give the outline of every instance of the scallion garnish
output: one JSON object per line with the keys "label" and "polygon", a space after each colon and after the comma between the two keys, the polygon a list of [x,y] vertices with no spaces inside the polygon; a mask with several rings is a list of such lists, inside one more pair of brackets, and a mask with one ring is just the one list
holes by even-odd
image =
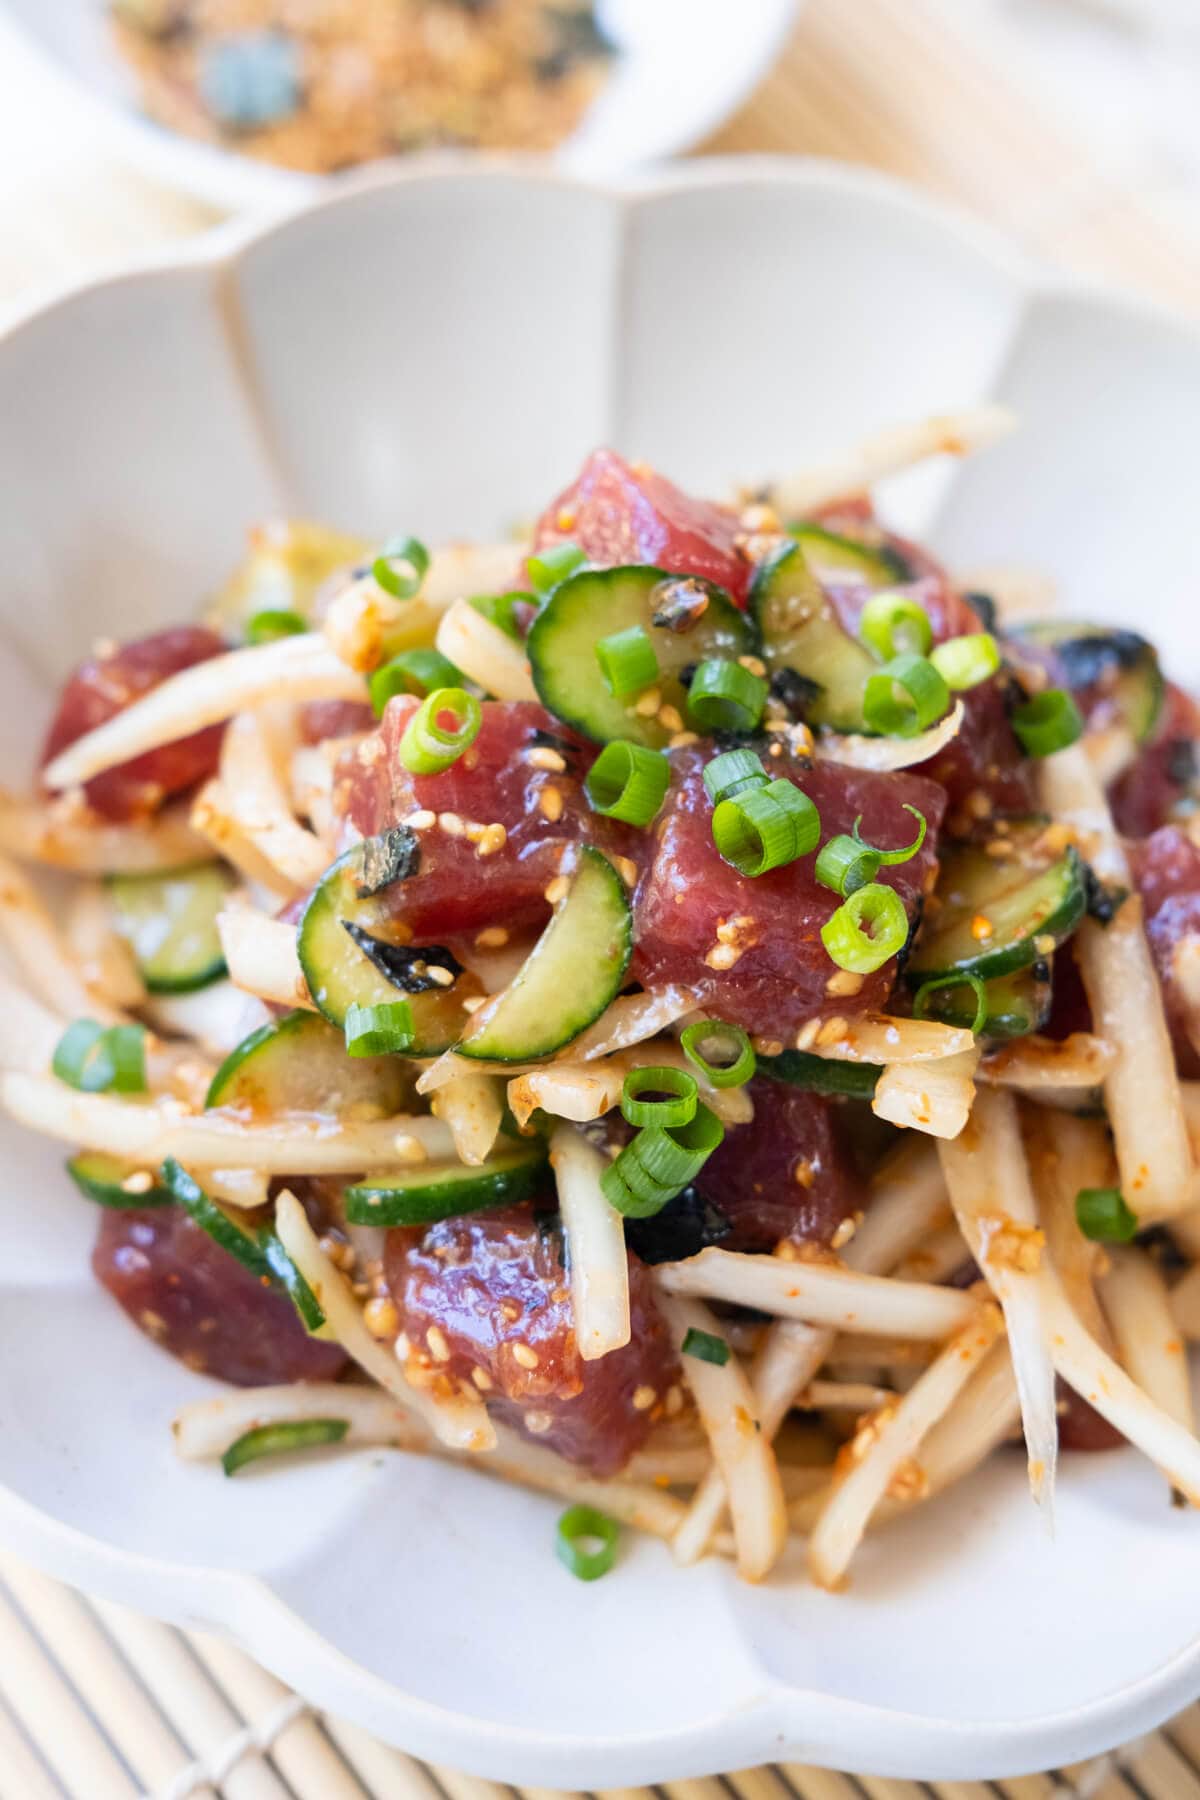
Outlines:
{"label": "scallion garnish", "polygon": [[713,1334],[689,1327],[684,1336],[681,1347],[682,1354],[719,1366],[725,1366],[730,1360],[730,1347],[725,1340]]}
{"label": "scallion garnish", "polygon": [[245,627],[245,642],[249,645],[258,645],[278,640],[287,636],[301,634],[309,630],[309,625],[303,616],[294,610],[279,608],[262,610],[249,617]]}
{"label": "scallion garnish", "polygon": [[1135,1236],[1139,1228],[1138,1218],[1128,1206],[1120,1190],[1115,1188],[1085,1188],[1078,1192],[1075,1205],[1077,1223],[1084,1236],[1093,1241],[1127,1243]]}
{"label": "scallion garnish", "polygon": [[820,837],[820,820],[816,806],[808,796],[785,778],[778,778],[762,786],[743,789],[735,798],[722,800],[713,811],[712,836],[720,855],[746,877],[754,877],[789,863],[814,849]]}
{"label": "scallion garnish", "polygon": [[719,659],[708,659],[698,665],[688,691],[687,705],[689,720],[699,730],[709,733],[717,731],[748,732],[753,730],[761,718],[768,691],[768,682],[738,662]]}
{"label": "scallion garnish", "polygon": [[530,594],[516,593],[506,593],[497,595],[472,597],[468,603],[474,610],[508,636],[519,642],[524,640],[516,610],[517,604],[523,602],[528,605],[536,605],[536,597]]}
{"label": "scallion garnish", "polygon": [[650,686],[659,677],[659,667],[655,651],[645,627],[634,625],[599,640],[595,646],[595,654],[610,693],[616,698],[621,698]]}
{"label": "scallion garnish", "polygon": [[934,648],[930,655],[930,660],[946,682],[948,688],[954,691],[969,690],[991,677],[1000,668],[1001,654],[997,640],[990,632],[981,632],[952,638]]}
{"label": "scallion garnish", "polygon": [[988,1016],[988,1009],[985,985],[980,977],[971,973],[960,971],[924,982],[915,994],[913,1002],[913,1018],[920,1020],[926,1018],[931,997],[936,991],[966,987],[971,989],[977,1008],[970,1028],[975,1035],[981,1032]]}
{"label": "scallion garnish", "polygon": [[908,845],[891,849],[869,844],[862,839],[860,831],[862,815],[856,817],[852,830],[853,839],[862,849],[871,851],[878,858],[881,865],[888,866],[906,863],[918,854],[924,842],[927,830],[927,820],[920,810],[908,803],[903,803],[904,810],[908,811],[918,822],[917,836]]}
{"label": "scallion garnish", "polygon": [[398,695],[411,694],[423,697],[438,687],[460,687],[463,679],[461,672],[441,653],[434,648],[412,648],[396,655],[373,672],[369,678],[368,687],[371,703],[377,717],[381,717],[389,700]]}
{"label": "scallion garnish", "polygon": [[718,755],[706,764],[703,771],[704,785],[714,805],[734,797],[747,788],[766,785],[769,780],[759,757],[748,749],[738,748]]}
{"label": "scallion garnish", "polygon": [[704,1163],[724,1138],[724,1127],[710,1109],[698,1101],[694,1115],[687,1124],[675,1127],[645,1125],[601,1175],[601,1188],[612,1207],[626,1217],[642,1218],[653,1216],[696,1177]]}
{"label": "scallion garnish", "polygon": [[611,1570],[615,1561],[620,1532],[619,1523],[592,1507],[578,1503],[567,1509],[559,1518],[556,1529],[555,1547],[558,1558],[575,1578],[586,1581],[598,1579]]}
{"label": "scallion garnish", "polygon": [[372,563],[372,573],[377,585],[397,599],[409,599],[418,592],[429,567],[429,553],[420,541],[411,536],[401,535],[388,540]]}
{"label": "scallion garnish", "polygon": [[354,1058],[403,1053],[411,1043],[414,1035],[414,1025],[410,1003],[407,999],[364,1006],[352,1002],[347,1008],[344,1024],[346,1052]]}
{"label": "scallion garnish", "polygon": [[870,730],[881,735],[905,738],[917,736],[943,716],[949,707],[949,691],[943,677],[926,657],[902,653],[867,678],[864,690],[862,708],[864,719]]}
{"label": "scallion garnish", "polygon": [[52,1057],[52,1071],[59,1079],[79,1091],[93,1093],[101,1092],[136,1093],[146,1090],[145,1049],[145,1028],[138,1023],[105,1028],[92,1019],[78,1019],[70,1025],[57,1044]]}
{"label": "scallion garnish", "polygon": [[928,652],[933,640],[932,624],[926,610],[909,595],[889,590],[873,594],[864,607],[859,621],[859,634],[862,640],[885,661],[904,652],[922,656]]}
{"label": "scallion garnish", "polygon": [[586,559],[585,553],[579,545],[570,541],[564,541],[529,554],[525,562],[530,584],[538,596],[545,595],[582,565]]}
{"label": "scallion garnish", "polygon": [[1016,708],[1012,715],[1013,729],[1027,755],[1039,758],[1050,755],[1075,743],[1084,731],[1084,722],[1075,701],[1069,692],[1053,687],[1043,691]]}
{"label": "scallion garnish", "polygon": [[222,1456],[222,1466],[226,1476],[231,1476],[246,1465],[263,1457],[336,1443],[345,1437],[349,1429],[349,1421],[342,1419],[308,1419],[301,1421],[280,1422],[251,1429],[238,1438]]}
{"label": "scallion garnish", "polygon": [[881,858],[877,852],[848,835],[840,834],[826,841],[817,856],[814,871],[817,880],[842,897],[846,897],[875,881],[881,865]]}
{"label": "scallion garnish", "polygon": [[408,723],[401,740],[399,754],[405,768],[417,775],[436,774],[451,766],[471,744],[480,729],[482,714],[479,700],[460,687],[447,687],[434,690],[426,698]]}
{"label": "scallion garnish", "polygon": [[[638,1127],[656,1125],[667,1127],[676,1127],[688,1124],[695,1115],[698,1102],[698,1087],[695,1078],[687,1071],[665,1066],[632,1069],[625,1077],[621,1100],[621,1112],[628,1123]],[[665,1096],[658,1099],[644,1098],[651,1093]]]}
{"label": "scallion garnish", "polygon": [[[730,1088],[743,1085],[751,1079],[755,1072],[757,1060],[748,1035],[743,1029],[720,1020],[707,1019],[692,1022],[680,1034],[680,1047],[687,1058],[711,1086],[718,1088]],[[725,1050],[729,1052],[722,1060],[714,1063],[702,1048],[715,1046],[718,1056]]]}
{"label": "scallion garnish", "polygon": [[901,949],[907,940],[908,920],[904,904],[893,889],[883,884],[872,883],[849,896],[821,929],[821,938],[832,961],[845,970],[864,974],[874,972]]}
{"label": "scallion garnish", "polygon": [[603,748],[585,778],[585,788],[593,811],[641,827],[649,825],[662,804],[670,781],[670,765],[664,753],[624,740],[614,740]]}

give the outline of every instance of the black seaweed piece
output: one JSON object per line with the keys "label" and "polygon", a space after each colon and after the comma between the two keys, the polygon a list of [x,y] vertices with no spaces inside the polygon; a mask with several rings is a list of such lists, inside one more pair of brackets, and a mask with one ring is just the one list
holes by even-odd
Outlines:
{"label": "black seaweed piece", "polygon": [[793,719],[802,721],[806,719],[807,711],[819,698],[823,690],[822,685],[791,668],[781,667],[772,674],[769,687],[771,697],[783,704]]}
{"label": "black seaweed piece", "polygon": [[409,826],[399,825],[365,841],[362,845],[359,876],[356,891],[358,898],[371,897],[397,882],[411,878],[418,872],[421,860],[421,847],[416,833]]}
{"label": "black seaweed piece", "polygon": [[1121,887],[1108,887],[1097,875],[1091,865],[1083,863],[1087,915],[1104,925],[1109,924],[1128,895],[1128,890]]}
{"label": "black seaweed piece", "polygon": [[1066,637],[1055,643],[1053,647],[1062,669],[1064,679],[1069,687],[1075,690],[1093,686],[1115,670],[1135,668],[1145,656],[1155,657],[1153,648],[1145,638],[1132,631],[1114,628],[1101,634]]}
{"label": "black seaweed piece", "polygon": [[391,984],[410,995],[447,987],[425,971],[436,968],[449,972],[455,979],[464,972],[463,967],[448,949],[439,945],[411,946],[395,945],[375,937],[353,921],[343,919],[341,923],[353,940],[376,968]]}
{"label": "black seaweed piece", "polygon": [[642,1219],[626,1218],[625,1232],[627,1245],[645,1263],[651,1265],[685,1260],[724,1240],[732,1229],[731,1222],[719,1208],[689,1187],[675,1196],[655,1215]]}
{"label": "black seaweed piece", "polygon": [[1170,780],[1177,785],[1184,787],[1190,786],[1197,776],[1197,747],[1190,738],[1176,738],[1167,746],[1166,768]]}
{"label": "black seaweed piece", "polygon": [[977,616],[984,631],[995,632],[998,614],[996,602],[990,595],[976,591],[966,591],[963,597]]}

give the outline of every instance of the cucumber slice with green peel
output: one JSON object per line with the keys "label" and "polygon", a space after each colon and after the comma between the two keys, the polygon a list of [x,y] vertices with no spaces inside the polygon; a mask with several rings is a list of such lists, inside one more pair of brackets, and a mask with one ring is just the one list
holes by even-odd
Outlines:
{"label": "cucumber slice with green peel", "polygon": [[904,971],[907,982],[914,990],[930,979],[962,970],[988,982],[1042,960],[1075,930],[1087,908],[1087,868],[1073,847],[1051,855],[1039,847],[1045,828],[1035,822],[1010,833],[1008,855],[996,856],[976,844],[949,850],[943,859],[935,899],[914,952]]}
{"label": "cucumber slice with green peel", "polygon": [[750,602],[762,639],[762,656],[772,674],[787,669],[817,687],[815,695],[804,707],[806,722],[846,732],[862,732],[865,728],[862,706],[866,680],[880,668],[878,658],[842,628],[833,606],[809,562],[803,543],[784,545],[755,570]]}
{"label": "cucumber slice with green peel", "polygon": [[[1049,1016],[1052,994],[1048,968],[1040,961],[984,983],[985,1018],[978,1035],[989,1039],[1008,1040],[1040,1030]],[[924,1017],[955,1027],[972,1028],[977,1012],[977,999],[974,989],[965,985],[940,989],[930,995]]]}
{"label": "cucumber slice with green peel", "polygon": [[282,1113],[331,1113],[339,1116],[353,1109],[361,1117],[369,1106],[382,1118],[403,1111],[413,1097],[412,1075],[408,1064],[390,1057],[355,1059],[347,1054],[343,1035],[323,1017],[308,1011],[294,1011],[255,1030],[226,1057],[214,1076],[206,1098],[206,1107],[233,1107],[261,1117],[276,1117]]}
{"label": "cucumber slice with green peel", "polygon": [[206,1194],[188,1172],[171,1157],[163,1163],[162,1174],[171,1197],[209,1237],[259,1280],[282,1289],[290,1297],[309,1332],[320,1331],[326,1320],[311,1287],[297,1268],[274,1231],[266,1225],[256,1229]]}
{"label": "cucumber slice with green peel", "polygon": [[135,1209],[171,1204],[173,1195],[157,1181],[152,1181],[148,1187],[132,1190],[123,1185],[131,1178],[145,1179],[144,1165],[126,1162],[105,1153],[88,1151],[71,1158],[65,1166],[79,1190],[91,1201],[110,1208]]}
{"label": "cucumber slice with green peel", "polygon": [[871,1063],[854,1063],[825,1058],[804,1051],[786,1050],[775,1056],[758,1056],[757,1073],[819,1094],[860,1099],[872,1099],[882,1067]]}
{"label": "cucumber slice with green peel", "polygon": [[660,676],[647,686],[658,690],[662,704],[686,718],[687,693],[680,673],[707,659],[735,660],[758,649],[753,626],[720,589],[707,584],[707,605],[680,630],[653,623],[655,615],[664,616],[670,588],[690,578],[669,575],[656,568],[638,565],[576,573],[554,589],[532,625],[526,643],[534,684],[543,703],[555,715],[598,743],[622,738],[660,749],[677,727],[636,711],[637,694],[617,698],[610,692],[596,654],[597,641],[638,625],[645,630],[655,653]]}
{"label": "cucumber slice with green peel", "polygon": [[808,566],[819,580],[833,585],[855,583],[879,590],[911,581],[915,572],[901,555],[888,546],[874,545],[834,532],[814,523],[798,522],[788,527],[789,534],[801,546]]}
{"label": "cucumber slice with green peel", "polygon": [[341,1028],[351,1003],[366,1007],[407,999],[415,1033],[404,1054],[413,1057],[432,1057],[455,1045],[471,1017],[463,1003],[483,995],[482,983],[440,946],[415,947],[406,942],[407,930],[389,915],[386,905],[387,886],[372,891],[380,862],[379,839],[371,839],[348,850],[327,872],[308,901],[299,925],[297,947],[299,959],[312,999],[328,1021]]}
{"label": "cucumber slice with green peel", "polygon": [[1121,719],[1138,744],[1151,740],[1162,715],[1166,686],[1154,647],[1136,632],[1063,619],[1030,622],[1014,628],[1014,636],[1054,649],[1065,685],[1073,691],[1092,690],[1110,697]]}
{"label": "cucumber slice with green peel", "polygon": [[438,1169],[414,1168],[345,1189],[345,1215],[348,1223],[387,1227],[423,1225],[476,1211],[504,1207],[530,1198],[542,1181],[548,1164],[544,1142],[499,1151],[477,1169],[455,1166]]}
{"label": "cucumber slice with green peel", "polygon": [[477,1013],[468,1036],[457,1045],[459,1055],[505,1062],[535,1060],[566,1046],[601,1015],[620,990],[632,952],[632,915],[622,878],[598,849],[582,847],[565,895],[556,905],[552,918],[510,986]]}
{"label": "cucumber slice with green peel", "polygon": [[115,929],[129,944],[142,979],[150,993],[184,993],[203,987],[223,976],[226,965],[215,922],[236,879],[224,865],[214,862],[160,874],[110,876],[107,884]]}

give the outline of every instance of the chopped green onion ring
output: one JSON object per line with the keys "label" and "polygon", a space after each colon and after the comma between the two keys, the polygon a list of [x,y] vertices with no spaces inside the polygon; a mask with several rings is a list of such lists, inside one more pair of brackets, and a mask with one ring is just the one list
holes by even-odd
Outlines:
{"label": "chopped green onion ring", "polygon": [[396,599],[412,598],[419,590],[429,567],[429,553],[420,541],[411,536],[401,535],[388,540],[372,563],[372,574],[379,587]]}
{"label": "chopped green onion ring", "polygon": [[708,1107],[698,1101],[692,1120],[682,1126],[645,1125],[601,1175],[601,1188],[611,1205],[624,1216],[639,1218],[652,1216],[694,1179],[702,1166],[723,1139],[724,1127]]}
{"label": "chopped green onion ring", "polygon": [[497,595],[472,597],[468,603],[471,608],[515,641],[522,642],[523,636],[516,612],[517,603],[523,601],[529,604],[536,604],[535,596],[519,593],[506,593]]}
{"label": "chopped green onion ring", "polygon": [[885,661],[904,652],[922,656],[927,654],[933,641],[933,629],[928,613],[912,596],[892,589],[873,594],[864,607],[859,624],[859,637]]}
{"label": "chopped green onion ring", "polygon": [[966,691],[978,685],[996,673],[1001,663],[1000,648],[994,636],[987,631],[955,637],[937,646],[930,655],[931,661],[952,691]]}
{"label": "chopped green onion ring", "polygon": [[139,1023],[105,1028],[92,1019],[78,1019],[67,1028],[54,1050],[51,1067],[56,1077],[78,1091],[89,1092],[139,1093],[146,1091],[145,1028]]}
{"label": "chopped green onion ring", "polygon": [[763,786],[745,789],[734,798],[722,800],[713,811],[712,836],[720,855],[746,877],[757,877],[770,870],[787,864],[814,849],[820,837],[820,819],[816,806],[806,794],[785,778],[778,778]]}
{"label": "chopped green onion ring", "polygon": [[821,938],[832,961],[844,970],[864,974],[874,972],[903,948],[908,936],[908,918],[903,902],[893,888],[874,882],[849,896],[821,929]]}
{"label": "chopped green onion ring", "polygon": [[381,717],[389,700],[395,696],[409,694],[421,697],[438,688],[462,687],[463,674],[437,649],[421,647],[403,651],[383,664],[371,674],[368,683],[371,704],[377,717]]}
{"label": "chopped green onion ring", "polygon": [[298,635],[306,632],[310,629],[308,621],[299,613],[291,609],[269,608],[257,612],[248,619],[245,628],[245,640],[248,645],[258,645],[278,640],[291,635]]}
{"label": "chopped green onion ring", "polygon": [[842,897],[846,897],[873,882],[878,874],[882,860],[878,852],[849,835],[841,834],[831,838],[822,846],[815,863],[814,872],[818,881]]}
{"label": "chopped green onion ring", "polygon": [[[744,1085],[753,1077],[758,1062],[747,1033],[741,1028],[717,1019],[705,1019],[692,1022],[680,1033],[680,1047],[686,1057],[710,1085],[716,1088],[731,1088]],[[726,1061],[714,1063],[705,1055],[702,1046],[711,1045],[715,1041],[729,1047],[732,1053]]]}
{"label": "chopped green onion ring", "polygon": [[[428,695],[408,723],[400,743],[400,759],[406,769],[417,775],[436,774],[451,766],[472,743],[481,726],[482,714],[479,700],[460,687],[437,688]],[[447,713],[454,722],[449,726],[442,721]]]}
{"label": "chopped green onion ring", "polygon": [[738,748],[719,754],[706,764],[703,771],[704,785],[714,806],[724,800],[733,798],[747,788],[766,785],[770,779],[759,757],[749,749]]}
{"label": "chopped green onion ring", "polygon": [[860,834],[862,815],[856,817],[852,830],[853,840],[862,848],[870,851],[877,856],[881,865],[889,866],[906,863],[919,853],[926,837],[927,820],[920,810],[908,803],[903,803],[904,808],[918,821],[918,829],[916,837],[909,845],[889,850],[879,846],[867,844]]}
{"label": "chopped green onion ring", "polygon": [[595,646],[595,654],[610,693],[617,699],[647,688],[659,678],[659,666],[654,647],[644,626],[634,625],[599,640]]}
{"label": "chopped green onion ring", "polygon": [[238,1438],[225,1452],[221,1460],[225,1476],[232,1476],[246,1465],[263,1457],[336,1443],[345,1437],[349,1429],[349,1421],[342,1419],[325,1418],[275,1423],[251,1429]]}
{"label": "chopped green onion ring", "polygon": [[981,1032],[988,1016],[988,1006],[984,982],[980,977],[971,973],[960,971],[924,982],[914,996],[912,1012],[915,1020],[926,1019],[930,997],[939,990],[969,987],[975,997],[976,1009],[970,1030],[977,1035]]}
{"label": "chopped green onion ring", "polygon": [[[688,1124],[695,1115],[698,1102],[698,1087],[695,1077],[686,1071],[671,1067],[656,1066],[633,1069],[625,1077],[621,1100],[621,1112],[628,1123],[637,1127],[654,1125],[676,1127]],[[668,1097],[660,1099],[644,1099],[646,1093],[657,1093]]]}
{"label": "chopped green onion ring", "polygon": [[1084,1236],[1093,1241],[1127,1243],[1135,1236],[1139,1228],[1139,1220],[1127,1204],[1120,1190],[1115,1188],[1084,1188],[1077,1193],[1075,1208],[1077,1223]]}
{"label": "chopped green onion ring", "polygon": [[750,732],[759,724],[768,693],[768,682],[738,662],[715,658],[702,661],[697,668],[688,691],[687,707],[690,722],[700,730],[709,733],[717,731]]}
{"label": "chopped green onion ring", "polygon": [[682,1354],[719,1366],[725,1366],[730,1360],[730,1348],[726,1340],[710,1333],[689,1327],[684,1336],[681,1347]]}
{"label": "chopped green onion ring", "polygon": [[950,704],[949,690],[941,674],[926,657],[902,653],[867,678],[862,703],[863,717],[869,729],[880,735],[904,738],[917,736],[945,714]]}
{"label": "chopped green onion ring", "polygon": [[1016,708],[1012,715],[1013,729],[1027,755],[1037,758],[1048,756],[1075,743],[1083,733],[1084,723],[1076,702],[1070,693],[1062,689],[1052,688],[1043,691]]}
{"label": "chopped green onion ring", "polygon": [[526,560],[526,567],[530,584],[537,595],[544,596],[581,566],[586,560],[585,553],[579,545],[571,541],[563,541],[529,554]]}
{"label": "chopped green onion ring", "polygon": [[556,1555],[571,1574],[582,1581],[593,1581],[608,1573],[614,1565],[620,1534],[620,1526],[616,1521],[592,1507],[584,1504],[576,1504],[564,1511],[557,1523],[555,1541]]}
{"label": "chopped green onion ring", "polygon": [[670,764],[664,753],[619,738],[605,745],[585,778],[585,789],[594,812],[642,827],[649,825],[661,806],[670,782]]}
{"label": "chopped green onion ring", "polygon": [[349,1055],[357,1058],[403,1053],[412,1042],[414,1027],[410,1003],[407,999],[364,1006],[352,1002],[347,1008],[344,1025],[346,1051]]}

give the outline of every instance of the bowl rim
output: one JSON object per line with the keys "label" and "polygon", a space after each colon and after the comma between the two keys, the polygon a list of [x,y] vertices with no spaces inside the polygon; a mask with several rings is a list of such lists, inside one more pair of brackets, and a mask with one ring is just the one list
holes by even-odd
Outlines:
{"label": "bowl rim", "polygon": [[[408,1694],[331,1644],[258,1576],[242,1571],[177,1562],[112,1545],[62,1523],[0,1483],[0,1527],[6,1548],[65,1582],[188,1628],[222,1631],[305,1696],[414,1754],[495,1779],[571,1788],[627,1786],[699,1776],[782,1759],[844,1768],[847,1745],[853,1744],[857,1773],[930,1780],[1001,1778],[1077,1761],[1152,1728],[1200,1694],[1200,1635],[1137,1681],[1078,1706],[1045,1715],[972,1723],[894,1709],[789,1685],[764,1674],[760,1693],[699,1725],[616,1738],[569,1736],[475,1719]],[[1181,331],[1194,346],[1200,326],[1155,300],[1112,283],[1049,269],[972,215],[884,174],[819,158],[768,156],[715,158],[603,180],[585,179],[530,157],[447,154],[417,165],[369,168],[309,200],[238,219],[77,280],[55,283],[0,314],[0,354],[46,317],[98,293],[169,272],[206,271],[217,283],[250,251],[315,215],[394,187],[514,180],[606,196],[626,208],[676,193],[702,193],[773,184],[883,201],[916,221],[949,233],[1025,297],[1081,296],[1156,327]]]}

